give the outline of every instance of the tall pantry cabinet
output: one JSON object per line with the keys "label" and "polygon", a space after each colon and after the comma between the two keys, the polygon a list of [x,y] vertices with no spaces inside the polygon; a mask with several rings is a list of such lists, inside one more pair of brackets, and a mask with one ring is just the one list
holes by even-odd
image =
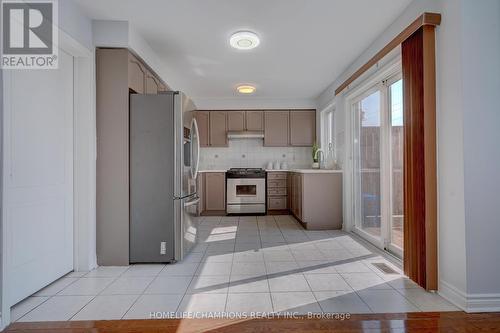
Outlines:
{"label": "tall pantry cabinet", "polygon": [[115,49],[97,48],[96,53],[96,113],[97,135],[96,196],[97,259],[99,265],[129,265],[129,93],[147,93],[154,94],[168,89],[165,83],[142,61],[134,55],[127,49]]}

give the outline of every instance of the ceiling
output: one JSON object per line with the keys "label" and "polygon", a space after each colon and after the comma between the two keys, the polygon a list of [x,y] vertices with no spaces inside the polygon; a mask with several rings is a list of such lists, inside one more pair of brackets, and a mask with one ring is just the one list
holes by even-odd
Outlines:
{"label": "ceiling", "polygon": [[[183,90],[196,99],[240,99],[235,90],[237,85],[243,83],[255,84],[257,91],[251,98],[262,99],[314,99],[352,63],[397,17],[412,0],[97,0],[77,0],[84,11],[93,19],[116,20],[127,20],[146,40],[175,77],[164,79],[176,89]],[[252,30],[260,36],[261,43],[258,48],[248,51],[234,50],[229,45],[229,36],[239,30]]]}

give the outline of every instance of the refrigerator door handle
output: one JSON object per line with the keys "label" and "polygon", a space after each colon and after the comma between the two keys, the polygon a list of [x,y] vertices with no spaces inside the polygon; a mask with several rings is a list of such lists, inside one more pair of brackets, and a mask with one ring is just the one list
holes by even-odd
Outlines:
{"label": "refrigerator door handle", "polygon": [[190,197],[194,197],[196,195],[194,194],[186,194],[188,195],[180,196],[173,196],[173,200],[182,200]]}
{"label": "refrigerator door handle", "polygon": [[198,174],[199,164],[200,152],[199,131],[197,123],[196,118],[193,117],[191,125],[191,129],[195,132],[191,134],[192,139],[195,138],[195,140],[192,140],[191,143],[192,145],[196,145],[196,147],[192,147],[191,151],[195,151],[196,152],[195,156],[192,156],[191,166],[191,175],[193,179],[196,179]]}
{"label": "refrigerator door handle", "polygon": [[199,203],[200,202],[200,198],[198,197],[197,197],[193,200],[189,201],[185,203],[184,202],[184,207],[187,207],[192,206]]}

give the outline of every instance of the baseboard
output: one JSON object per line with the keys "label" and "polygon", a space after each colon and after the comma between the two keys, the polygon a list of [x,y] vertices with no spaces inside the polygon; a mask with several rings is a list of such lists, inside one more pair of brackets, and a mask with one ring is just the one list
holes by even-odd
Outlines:
{"label": "baseboard", "polygon": [[500,294],[469,294],[467,298],[467,307],[466,312],[496,312],[500,311]]}
{"label": "baseboard", "polygon": [[467,305],[467,298],[466,294],[462,291],[458,289],[446,281],[440,280],[438,288],[438,293],[444,298],[462,310],[466,311]]}
{"label": "baseboard", "polygon": [[444,298],[466,312],[470,313],[477,312],[496,312],[500,311],[500,294],[468,294],[459,290],[446,281],[440,280],[439,294]]}

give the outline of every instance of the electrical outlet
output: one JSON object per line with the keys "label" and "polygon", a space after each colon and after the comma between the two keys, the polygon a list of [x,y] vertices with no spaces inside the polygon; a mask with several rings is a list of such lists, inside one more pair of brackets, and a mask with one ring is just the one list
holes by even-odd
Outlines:
{"label": "electrical outlet", "polygon": [[160,253],[161,255],[165,255],[166,253],[166,242],[161,242],[160,245],[161,243],[160,248]]}

